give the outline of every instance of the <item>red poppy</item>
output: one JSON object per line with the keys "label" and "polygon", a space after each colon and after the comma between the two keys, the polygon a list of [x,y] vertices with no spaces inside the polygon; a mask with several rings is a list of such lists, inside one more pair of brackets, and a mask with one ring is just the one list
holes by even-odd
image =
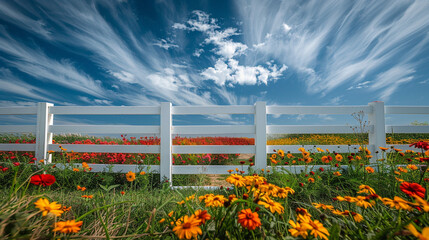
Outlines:
{"label": "red poppy", "polygon": [[30,183],[34,184],[35,185],[49,186],[53,184],[56,180],[54,176],[49,174],[38,174],[40,175],[35,175],[31,177]]}
{"label": "red poppy", "polygon": [[426,189],[421,186],[421,185],[417,183],[413,183],[403,182],[400,186],[401,191],[402,191],[409,196],[414,196],[416,195],[422,198],[424,198]]}

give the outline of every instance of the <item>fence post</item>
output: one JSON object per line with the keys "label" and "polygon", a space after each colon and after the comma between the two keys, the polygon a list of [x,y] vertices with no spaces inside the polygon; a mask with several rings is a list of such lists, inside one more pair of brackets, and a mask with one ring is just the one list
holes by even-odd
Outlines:
{"label": "fence post", "polygon": [[160,139],[161,137],[160,144],[160,178],[161,182],[168,180],[170,187],[172,184],[172,138],[171,134],[172,126],[172,116],[171,112],[172,104],[169,102],[161,102],[160,121]]}
{"label": "fence post", "polygon": [[[378,101],[373,101],[375,102],[370,102],[369,105],[372,109],[373,110],[369,113],[368,118],[369,124],[374,126],[374,127],[373,131],[368,133],[370,151],[374,154],[378,147],[385,147],[386,145],[385,121],[385,115],[384,102]],[[371,163],[375,163],[376,159],[376,155],[371,159]]]}
{"label": "fence post", "polygon": [[267,166],[267,154],[266,145],[267,141],[266,128],[267,123],[266,104],[265,102],[256,102],[255,107],[255,115],[254,122],[256,130],[255,139],[255,168],[258,170],[265,169]]}
{"label": "fence post", "polygon": [[47,153],[48,149],[48,144],[52,144],[52,140],[53,134],[49,132],[49,126],[53,124],[53,114],[49,114],[49,107],[54,106],[53,104],[45,102],[38,102],[37,115],[36,138],[36,145],[35,156],[37,160],[43,159],[45,163],[51,163],[52,159],[51,155]]}

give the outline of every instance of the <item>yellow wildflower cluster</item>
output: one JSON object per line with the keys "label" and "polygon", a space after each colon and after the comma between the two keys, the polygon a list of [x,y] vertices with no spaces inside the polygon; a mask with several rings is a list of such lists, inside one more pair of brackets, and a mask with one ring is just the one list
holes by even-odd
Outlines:
{"label": "yellow wildflower cluster", "polygon": [[[40,198],[34,203],[36,208],[37,208],[42,212],[42,216],[47,216],[51,215],[56,217],[60,217],[64,212],[70,211],[71,207],[61,206],[61,204],[57,204],[56,202],[49,202],[49,200],[45,198]],[[54,228],[53,231],[55,232],[68,233],[76,233],[81,230],[80,229],[80,228],[83,223],[82,221],[69,220],[67,221],[58,221],[54,224]]]}
{"label": "yellow wildflower cluster", "polygon": [[291,227],[288,231],[290,232],[293,237],[298,237],[300,236],[305,239],[307,238],[309,234],[316,238],[319,238],[328,240],[328,236],[330,236],[329,232],[328,231],[323,225],[320,221],[311,219],[311,215],[304,209],[298,208],[296,212],[297,212],[297,221],[290,220],[289,223]]}

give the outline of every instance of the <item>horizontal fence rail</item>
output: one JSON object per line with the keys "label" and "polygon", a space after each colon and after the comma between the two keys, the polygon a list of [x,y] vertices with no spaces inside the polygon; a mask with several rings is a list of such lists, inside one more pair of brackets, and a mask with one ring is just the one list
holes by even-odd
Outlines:
{"label": "horizontal fence rail", "polygon": [[[368,150],[375,151],[379,146],[386,147],[386,133],[429,133],[429,126],[401,126],[385,125],[386,114],[429,114],[429,106],[384,106],[384,102],[373,102],[363,106],[266,106],[265,102],[258,102],[254,105],[236,106],[173,106],[169,103],[162,103],[158,106],[55,106],[49,103],[40,103],[33,107],[8,107],[0,108],[0,115],[37,115],[37,121],[35,125],[0,125],[0,133],[31,133],[36,135],[36,144],[16,144],[10,143],[0,144],[0,151],[35,151],[36,159],[45,159],[45,163],[51,163],[49,151],[60,152],[59,145],[52,142],[52,135],[65,133],[104,134],[155,134],[161,137],[160,145],[112,145],[90,144],[62,144],[62,148],[76,152],[121,153],[147,153],[160,154],[160,165],[104,164],[90,164],[94,172],[108,171],[117,172],[140,171],[144,169],[160,173],[162,181],[171,180],[173,174],[226,174],[229,169],[238,169],[247,172],[247,166],[237,165],[172,165],[172,154],[255,154],[255,169],[272,169],[267,164],[267,154],[276,153],[280,148],[286,152],[297,153],[299,148],[303,147],[316,153],[317,148],[338,152],[356,152],[360,145],[267,145],[267,134],[313,134],[352,133],[357,126],[333,125],[267,125],[267,115],[272,114],[278,115],[285,114],[321,114],[325,115],[338,114],[351,114],[362,112],[367,115],[369,124],[367,128],[369,139]],[[55,125],[53,121],[55,115],[160,115],[160,124],[155,126],[139,125]],[[172,134],[199,134],[203,135],[218,134],[242,134],[253,135],[255,139],[255,145],[172,145]],[[254,125],[208,125],[174,126],[172,122],[172,115],[215,115],[218,114],[246,114],[254,116]],[[288,172],[297,173],[303,170],[303,166],[275,166]],[[407,145],[394,145],[404,150],[413,150]],[[69,166],[56,163],[57,167],[64,168]],[[327,167],[323,165],[315,165],[311,168]]]}

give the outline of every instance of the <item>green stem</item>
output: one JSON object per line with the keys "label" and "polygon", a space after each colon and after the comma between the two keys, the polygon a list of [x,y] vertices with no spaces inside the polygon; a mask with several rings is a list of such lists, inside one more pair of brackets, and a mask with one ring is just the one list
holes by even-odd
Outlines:
{"label": "green stem", "polygon": [[131,202],[133,201],[122,201],[124,202],[115,203],[107,205],[102,206],[87,212],[79,217],[75,220],[76,222],[90,214],[96,211],[107,208],[113,206],[125,203]]}

